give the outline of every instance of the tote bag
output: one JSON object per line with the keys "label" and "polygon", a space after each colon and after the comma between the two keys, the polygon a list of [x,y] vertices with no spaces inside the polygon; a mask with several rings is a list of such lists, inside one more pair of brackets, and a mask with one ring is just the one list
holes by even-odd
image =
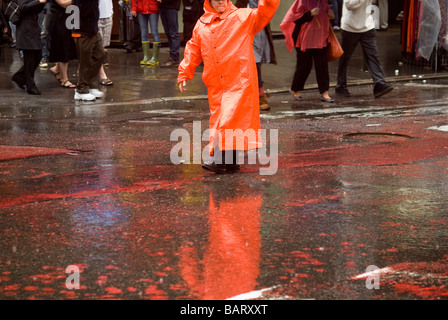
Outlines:
{"label": "tote bag", "polygon": [[327,52],[327,58],[329,62],[334,61],[338,59],[342,56],[344,52],[334,32],[332,27],[330,26],[329,38],[329,42]]}

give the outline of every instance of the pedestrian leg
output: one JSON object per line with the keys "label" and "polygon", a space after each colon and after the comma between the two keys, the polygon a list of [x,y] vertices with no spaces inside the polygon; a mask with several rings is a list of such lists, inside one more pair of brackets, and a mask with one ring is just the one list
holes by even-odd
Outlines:
{"label": "pedestrian leg", "polygon": [[336,91],[338,94],[338,89],[346,90],[347,84],[347,69],[351,58],[355,50],[360,37],[359,34],[341,30],[342,36],[341,46],[344,52],[342,56],[341,56],[338,61],[337,82]]}

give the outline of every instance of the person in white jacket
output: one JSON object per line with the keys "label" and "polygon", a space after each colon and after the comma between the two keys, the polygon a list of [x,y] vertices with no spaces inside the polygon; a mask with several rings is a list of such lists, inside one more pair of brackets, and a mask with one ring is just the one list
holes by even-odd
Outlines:
{"label": "person in white jacket", "polygon": [[393,88],[385,82],[384,72],[379,60],[376,39],[376,31],[371,8],[372,4],[372,0],[343,0],[343,7],[341,25],[342,41],[341,45],[344,53],[338,62],[338,66],[337,85],[335,90],[336,94],[344,96],[351,96],[347,86],[347,69],[352,55],[358,43],[361,44],[365,60],[369,71],[373,80],[374,88],[373,92],[376,99],[377,98],[391,91]]}

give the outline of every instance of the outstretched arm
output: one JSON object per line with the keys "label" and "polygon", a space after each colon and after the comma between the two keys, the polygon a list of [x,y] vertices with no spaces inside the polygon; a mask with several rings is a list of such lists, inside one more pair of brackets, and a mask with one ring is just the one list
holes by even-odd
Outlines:
{"label": "outstretched arm", "polygon": [[258,4],[258,8],[255,11],[256,16],[254,28],[254,34],[256,34],[262,30],[272,19],[279,5],[280,1],[281,0],[260,0]]}

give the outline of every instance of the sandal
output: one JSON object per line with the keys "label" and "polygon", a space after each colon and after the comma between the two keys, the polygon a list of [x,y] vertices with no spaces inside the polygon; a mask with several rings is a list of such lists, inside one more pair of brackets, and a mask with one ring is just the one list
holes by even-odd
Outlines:
{"label": "sandal", "polygon": [[55,76],[56,80],[60,81],[61,79],[61,77],[60,72],[55,72],[51,69],[53,68],[51,68],[49,69],[51,73]]}
{"label": "sandal", "polygon": [[62,84],[61,82],[61,87],[66,88],[76,88],[76,85],[70,82],[70,80],[68,80],[64,81]]}
{"label": "sandal", "polygon": [[110,79],[106,78],[105,79],[101,79],[100,81],[101,85],[108,86],[113,85],[113,83]]}

